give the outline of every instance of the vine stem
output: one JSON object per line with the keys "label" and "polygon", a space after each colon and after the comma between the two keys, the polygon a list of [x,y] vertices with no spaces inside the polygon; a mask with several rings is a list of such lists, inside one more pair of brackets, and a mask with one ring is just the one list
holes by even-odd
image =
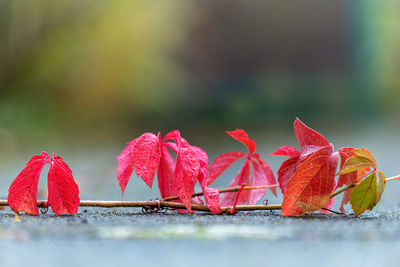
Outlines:
{"label": "vine stem", "polygon": [[[80,207],[101,207],[105,208],[126,207],[148,207],[157,208],[161,207],[179,209],[186,209],[185,204],[170,201],[172,200],[176,200],[180,197],[169,197],[161,200],[149,201],[113,201],[91,200],[84,200],[80,201]],[[272,204],[270,205],[237,205],[235,209],[238,211],[273,210],[282,210],[282,204]],[[242,187],[242,190],[250,190],[274,188],[280,186],[276,184],[275,185],[263,186],[246,186]],[[330,199],[355,186],[355,184],[351,183],[350,184],[336,191],[330,195]],[[209,208],[205,206],[194,204],[190,207],[195,211],[200,211],[211,212]],[[242,186],[236,186],[219,190],[220,193],[235,192],[240,190]],[[43,200],[38,200],[36,205],[40,208],[44,208],[47,207],[47,201]],[[228,214],[232,212],[232,207],[222,207],[222,213]],[[385,181],[400,180],[400,175],[385,179]],[[8,200],[0,200],[0,206],[9,206]],[[192,195],[194,197],[203,195],[203,193],[196,193]]]}
{"label": "vine stem", "polygon": [[[351,183],[346,186],[336,191],[330,195],[330,198],[334,197],[339,194],[355,186],[357,184]],[[396,176],[395,176],[387,178],[384,180],[387,181],[400,180],[400,175]]]}
{"label": "vine stem", "polygon": [[400,175],[395,176],[391,177],[385,179],[385,181],[400,180]]}
{"label": "vine stem", "polygon": [[[279,184],[272,184],[274,185],[262,186],[244,186],[242,190],[250,190],[263,189],[274,188],[279,187]],[[219,193],[236,192],[240,190],[241,188],[241,186],[233,186],[235,187],[231,187],[222,189],[219,190]],[[170,196],[172,197],[167,197],[162,200],[166,201],[178,200],[180,198],[177,196]],[[197,193],[192,194],[192,197],[196,197],[201,196],[204,194],[201,192]]]}
{"label": "vine stem", "polygon": [[[185,204],[161,200],[155,201],[111,201],[89,200],[83,200],[79,203],[81,207],[101,207],[105,208],[124,207],[150,207],[154,208],[163,207],[178,209],[186,209]],[[266,210],[281,210],[281,205],[277,205],[240,205],[236,206],[236,211],[243,211]],[[202,211],[211,212],[209,208],[205,206],[194,204],[192,204],[192,210],[198,211]],[[43,200],[37,201],[37,205],[40,209],[46,207],[47,201]],[[230,213],[233,207],[222,207],[222,213]],[[9,206],[8,200],[0,200],[0,206]]]}

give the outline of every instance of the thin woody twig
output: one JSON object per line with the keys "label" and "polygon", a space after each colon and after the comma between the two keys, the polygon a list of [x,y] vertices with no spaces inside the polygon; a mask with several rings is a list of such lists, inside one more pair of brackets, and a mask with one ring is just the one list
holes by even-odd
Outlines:
{"label": "thin woody twig", "polygon": [[[241,190],[253,190],[262,189],[275,188],[279,186],[278,184],[273,184],[275,185],[261,186],[246,186]],[[235,186],[233,187],[222,189],[219,190],[219,193],[236,192],[240,190],[241,186]],[[170,196],[172,197],[167,197],[162,200],[166,201],[177,200],[180,198],[177,196]],[[197,193],[192,194],[192,197],[196,197],[201,196],[204,194],[201,192]]]}
{"label": "thin woody twig", "polygon": [[[105,208],[122,207],[143,207],[145,206],[157,208],[160,207],[165,207],[179,209],[186,209],[185,204],[161,200],[157,201],[112,201],[90,200],[83,200],[79,203],[81,207],[101,207]],[[282,206],[278,204],[276,205],[240,205],[236,206],[236,210],[244,211],[265,210],[280,210]],[[192,204],[192,210],[198,211],[202,211],[211,212],[209,208],[205,206],[200,205]],[[39,200],[36,205],[40,208],[46,207],[47,201],[43,200]],[[9,206],[8,200],[0,200],[0,206]],[[225,213],[230,211],[232,207],[222,207],[222,212]]]}

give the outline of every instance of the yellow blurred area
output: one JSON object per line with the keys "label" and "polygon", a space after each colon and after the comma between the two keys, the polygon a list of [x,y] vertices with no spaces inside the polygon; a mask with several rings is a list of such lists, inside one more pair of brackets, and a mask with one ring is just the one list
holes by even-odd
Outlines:
{"label": "yellow blurred area", "polygon": [[[16,1],[3,3],[9,10],[9,19],[6,24],[8,31],[4,43],[7,47],[2,50],[2,104],[7,106],[7,102],[27,103],[27,108],[42,115],[55,113],[65,119],[87,122],[108,121],[123,112],[140,113],[143,108],[157,111],[164,110],[166,105],[183,90],[177,77],[180,71],[179,66],[175,65],[171,55],[177,49],[186,32],[185,22],[188,6],[182,1],[97,1]],[[14,114],[19,112],[11,110]]]}

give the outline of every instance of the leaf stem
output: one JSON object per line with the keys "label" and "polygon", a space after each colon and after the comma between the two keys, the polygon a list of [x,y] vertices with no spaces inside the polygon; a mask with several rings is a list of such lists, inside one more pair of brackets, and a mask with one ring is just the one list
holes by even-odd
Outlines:
{"label": "leaf stem", "polygon": [[[279,184],[272,184],[274,185],[262,186],[246,186],[241,190],[252,190],[263,189],[274,188],[279,187]],[[236,192],[240,190],[241,186],[236,186],[227,188],[221,189],[219,189],[219,193]],[[180,198],[177,196],[170,196],[172,197],[167,197],[162,200],[166,201],[178,200]],[[201,196],[204,194],[201,192],[197,193],[192,194],[192,197],[196,197]]]}
{"label": "leaf stem", "polygon": [[400,175],[395,176],[391,177],[385,179],[385,181],[400,180]]}
{"label": "leaf stem", "polygon": [[236,208],[238,200],[239,200],[240,194],[245,186],[245,184],[243,184],[240,188],[237,194],[236,195],[234,202],[233,207],[230,213],[231,214],[235,214],[236,212]]}
{"label": "leaf stem", "polygon": [[[330,198],[334,197],[339,194],[355,186],[357,184],[351,183],[346,186],[338,190],[330,195]],[[395,176],[391,177],[385,179],[385,181],[400,180],[400,175]]]}
{"label": "leaf stem", "polygon": [[332,198],[341,193],[355,186],[355,184],[353,183],[351,183],[346,186],[336,191],[330,195],[330,198]]}

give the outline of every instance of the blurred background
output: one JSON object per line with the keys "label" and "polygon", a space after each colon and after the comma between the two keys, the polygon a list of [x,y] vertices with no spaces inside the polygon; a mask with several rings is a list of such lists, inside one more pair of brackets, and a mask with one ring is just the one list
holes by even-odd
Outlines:
{"label": "blurred background", "polygon": [[[351,145],[369,147],[388,176],[400,173],[398,165],[400,97],[400,1],[346,0],[222,1],[200,1],[172,0],[168,1],[90,0],[48,1],[0,0],[0,150],[0,186],[3,197],[8,186],[32,154],[45,150],[58,153],[65,158],[77,175],[83,197],[120,197],[120,191],[115,179],[116,158],[127,142],[146,131],[165,133],[178,128],[192,144],[203,147],[213,157],[220,153],[244,148],[224,134],[225,130],[244,128],[257,141],[259,150],[277,171],[281,159],[266,156],[285,143],[297,145],[291,125],[297,116],[307,124],[321,132],[337,146]],[[150,194],[141,182],[135,180],[128,187],[127,199],[142,199]],[[234,167],[217,185],[225,187],[236,171]]]}

